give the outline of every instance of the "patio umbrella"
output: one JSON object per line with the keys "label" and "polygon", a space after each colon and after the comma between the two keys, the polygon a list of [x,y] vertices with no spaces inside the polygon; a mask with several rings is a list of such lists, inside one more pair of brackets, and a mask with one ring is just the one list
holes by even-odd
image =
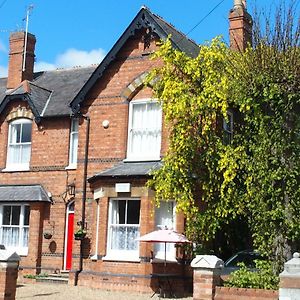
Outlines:
{"label": "patio umbrella", "polygon": [[161,229],[149,233],[144,235],[137,239],[138,241],[143,242],[149,242],[164,243],[165,245],[165,266],[166,264],[166,244],[169,243],[192,243],[184,235],[173,230],[167,229]]}

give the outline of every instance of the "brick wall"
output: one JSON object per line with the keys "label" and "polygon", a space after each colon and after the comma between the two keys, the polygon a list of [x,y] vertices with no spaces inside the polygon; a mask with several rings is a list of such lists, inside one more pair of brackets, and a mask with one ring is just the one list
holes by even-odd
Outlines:
{"label": "brick wall", "polygon": [[[31,204],[29,243],[29,251],[28,256],[22,258],[21,266],[24,273],[63,269],[66,215],[66,206],[69,199],[65,193],[67,184],[75,182],[76,186],[74,227],[76,231],[77,222],[81,220],[81,213],[83,182],[83,171],[86,128],[86,121],[81,118],[79,126],[78,166],[76,170],[66,170],[68,163],[70,119],[64,117],[44,120],[37,125],[33,120],[30,171],[22,172],[1,172],[1,184],[28,184],[39,183],[52,194],[53,204]],[[129,103],[133,99],[151,98],[152,94],[151,89],[140,86],[125,96],[124,92],[130,84],[154,66],[155,62],[149,60],[149,53],[156,49],[156,40],[152,41],[149,48],[145,50],[142,39],[145,30],[140,30],[127,41],[115,59],[106,70],[101,78],[90,91],[81,111],[90,115],[90,130],[88,171],[88,178],[112,166],[126,158],[127,144]],[[96,224],[96,203],[93,199],[93,189],[100,187],[111,189],[115,182],[98,182],[91,188],[88,184],[86,210],[87,237],[84,248],[84,273],[80,276],[79,284],[87,284],[95,281],[103,272],[119,274],[120,273],[138,275],[140,285],[134,290],[143,290],[142,285],[149,285],[149,275],[153,270],[153,265],[148,263],[110,262],[100,260],[91,261],[89,257],[95,250]],[[141,235],[154,229],[153,193],[144,188],[145,180],[132,179],[131,183],[136,192],[129,195],[141,198]],[[29,110],[29,106],[23,101],[16,101],[9,104],[0,117],[0,169],[4,169],[6,164],[7,141],[8,131],[8,115],[19,107],[24,107]],[[100,220],[98,254],[100,258],[106,255],[106,249],[109,196],[100,199]],[[78,269],[78,262],[80,241],[73,241],[73,270]],[[140,256],[150,258],[153,245],[149,244],[142,244],[140,250]],[[161,154],[167,149],[167,131],[163,128]],[[184,224],[182,216],[177,218],[177,230],[183,231]],[[43,238],[42,231],[52,231],[53,236],[49,241]],[[170,267],[175,272],[181,274],[183,269],[176,264]],[[103,119],[110,122],[109,128],[104,129],[102,125]],[[100,284],[108,286],[113,283],[115,279],[108,283],[102,278]],[[158,264],[155,270],[160,270],[162,266]]]}

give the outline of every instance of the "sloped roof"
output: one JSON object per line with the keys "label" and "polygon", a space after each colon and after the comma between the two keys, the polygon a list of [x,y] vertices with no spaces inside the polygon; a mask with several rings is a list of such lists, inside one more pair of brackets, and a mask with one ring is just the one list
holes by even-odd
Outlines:
{"label": "sloped roof", "polygon": [[135,176],[133,177],[142,176],[148,176],[152,173],[151,172],[156,170],[160,168],[163,164],[159,161],[151,161],[147,162],[123,162],[119,163],[111,168],[108,169],[96,174],[88,179],[89,182],[92,182],[97,179],[105,177],[126,177]]}
{"label": "sloped roof", "polygon": [[198,54],[200,49],[197,44],[182,33],[177,30],[170,24],[165,21],[160,17],[154,14],[147,8],[143,6],[130,24],[115,44],[95,70],[89,79],[82,88],[71,103],[72,109],[75,112],[79,111],[80,104],[84,99],[89,90],[102,75],[105,70],[114,59],[121,48],[130,37],[135,34],[135,30],[143,28],[151,28],[152,32],[156,33],[161,40],[166,40],[170,35],[170,39],[174,47],[186,53],[192,57],[196,57]]}
{"label": "sloped roof", "polygon": [[86,95],[103,73],[108,66],[115,58],[120,49],[131,36],[135,34],[135,29],[149,28],[158,35],[160,39],[165,40],[169,35],[174,47],[184,52],[193,57],[197,57],[199,50],[199,46],[160,17],[154,14],[147,7],[142,7],[136,16],[103,60],[98,66],[81,67],[34,73],[34,80],[28,84],[30,88],[26,90],[23,85],[12,91],[6,91],[6,86],[7,78],[0,78],[0,114],[8,102],[18,97],[28,102],[34,114],[37,122],[43,117],[67,116],[79,111],[80,104],[84,99]]}
{"label": "sloped roof", "polygon": [[0,78],[0,114],[8,102],[14,99],[19,98],[27,100],[36,118],[47,117],[62,116],[71,115],[72,112],[69,104],[74,98],[80,89],[88,79],[97,66],[90,66],[86,67],[59,70],[39,72],[34,74],[34,80],[31,82],[27,82],[28,89],[26,89],[24,83],[21,83],[15,90],[6,90],[6,86],[7,78]]}
{"label": "sloped roof", "polygon": [[42,185],[36,184],[38,185],[0,185],[0,202],[37,202],[35,201],[42,202],[52,202]]}

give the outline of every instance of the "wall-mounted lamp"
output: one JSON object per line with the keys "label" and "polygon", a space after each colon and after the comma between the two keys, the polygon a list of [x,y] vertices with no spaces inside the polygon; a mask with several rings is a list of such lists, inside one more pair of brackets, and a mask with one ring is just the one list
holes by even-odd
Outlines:
{"label": "wall-mounted lamp", "polygon": [[70,183],[72,184],[68,184],[67,187],[67,193],[70,195],[68,196],[75,197],[76,190],[75,187],[75,183]]}

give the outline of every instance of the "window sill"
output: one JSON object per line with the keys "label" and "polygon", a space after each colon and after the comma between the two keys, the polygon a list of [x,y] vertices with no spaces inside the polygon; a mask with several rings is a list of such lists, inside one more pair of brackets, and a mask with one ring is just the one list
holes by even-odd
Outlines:
{"label": "window sill", "polygon": [[29,166],[20,166],[18,167],[7,167],[3,169],[2,168],[2,172],[15,172],[30,171],[30,170]]}
{"label": "window sill", "polygon": [[155,157],[156,158],[150,158],[136,157],[132,157],[134,158],[128,157],[130,158],[126,158],[122,161],[125,162],[146,162],[157,161],[161,161],[161,160],[160,156],[159,158]]}
{"label": "window sill", "polygon": [[140,262],[140,258],[138,256],[134,256],[123,254],[125,253],[121,253],[118,255],[107,255],[101,259],[104,261],[114,261],[131,262]]}
{"label": "window sill", "polygon": [[68,165],[68,166],[64,168],[67,170],[76,170],[77,168],[77,163],[76,165],[74,164],[70,165]]}

